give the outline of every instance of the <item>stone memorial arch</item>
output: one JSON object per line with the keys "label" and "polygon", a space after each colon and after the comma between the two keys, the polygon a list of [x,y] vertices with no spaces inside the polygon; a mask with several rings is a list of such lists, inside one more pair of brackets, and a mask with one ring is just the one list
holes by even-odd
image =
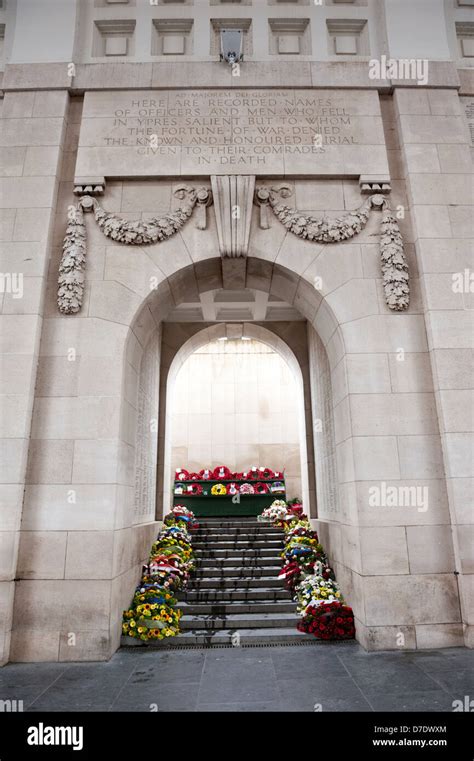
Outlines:
{"label": "stone memorial arch", "polygon": [[[414,250],[416,210],[398,218],[397,206],[408,208],[405,182],[392,181],[385,139],[396,118],[391,101],[382,113],[378,90],[238,91],[87,91],[82,102],[69,103],[66,93],[51,92],[49,102],[71,128],[51,233],[51,259],[43,317],[25,348],[39,360],[32,396],[31,432],[24,447],[24,486],[11,529],[13,576],[3,603],[6,613],[5,660],[88,660],[109,658],[119,645],[121,614],[129,602],[165,505],[166,374],[182,347],[198,338],[202,325],[165,334],[168,316],[179,304],[216,289],[255,289],[289,303],[306,320],[304,346],[289,325],[256,321],[249,326],[258,336],[267,330],[299,368],[303,390],[309,502],[312,515],[346,598],[354,609],[358,640],[368,649],[459,645],[468,640],[468,582],[462,578],[463,548],[455,513],[454,476],[439,421],[443,400],[437,392],[431,328],[423,304],[423,276]],[[139,118],[187,119],[187,111],[207,124],[214,109],[230,110],[216,133],[218,150],[196,141],[183,121],[184,144],[143,146],[130,138]],[[334,139],[321,146],[301,120],[308,109],[320,119],[334,118]],[[257,140],[251,108],[277,130],[268,142]],[[411,94],[401,90],[395,104],[401,114],[412,106]],[[248,131],[239,132],[231,109],[237,109]],[[22,93],[9,96],[19,108]]]}

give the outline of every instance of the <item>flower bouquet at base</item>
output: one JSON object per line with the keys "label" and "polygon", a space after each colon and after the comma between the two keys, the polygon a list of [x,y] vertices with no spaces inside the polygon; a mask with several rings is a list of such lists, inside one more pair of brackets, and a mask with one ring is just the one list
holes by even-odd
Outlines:
{"label": "flower bouquet at base", "polygon": [[181,615],[181,611],[169,605],[152,603],[138,605],[131,609],[124,612],[124,620],[122,626],[122,631],[125,635],[145,641],[153,639],[163,639],[167,637],[174,636],[179,633],[179,622]]}
{"label": "flower bouquet at base", "polygon": [[194,556],[186,521],[180,521],[180,516],[193,520],[194,514],[183,506],[177,506],[167,517],[170,521],[160,533],[152,546],[148,562],[144,565],[140,584],[136,588],[130,609],[123,612],[122,634],[144,641],[167,638],[179,634],[179,622],[182,612],[176,608],[177,600],[174,593],[185,586],[194,567]]}
{"label": "flower bouquet at base", "polygon": [[283,527],[285,534],[284,549],[280,556],[285,560],[279,578],[297,602],[297,611],[302,618],[297,627],[300,631],[311,634],[321,639],[351,639],[356,635],[352,610],[345,602],[323,548],[319,541],[317,532],[312,530],[309,518],[298,510],[292,512],[290,506],[282,500],[276,500],[270,507],[263,511],[258,520],[269,522],[275,527]]}
{"label": "flower bouquet at base", "polygon": [[304,577],[294,592],[298,603],[297,608],[297,613],[304,617],[308,606],[317,605],[322,602],[337,602],[344,603],[344,601],[339,586],[335,580],[331,579],[326,579],[321,575],[312,574]]}
{"label": "flower bouquet at base", "polygon": [[355,630],[353,612],[350,607],[338,601],[327,602],[327,603],[321,601],[319,604],[311,605],[306,609],[304,616],[297,626],[298,630],[305,633],[312,634],[318,639],[329,640],[337,640],[350,639],[354,638]]}

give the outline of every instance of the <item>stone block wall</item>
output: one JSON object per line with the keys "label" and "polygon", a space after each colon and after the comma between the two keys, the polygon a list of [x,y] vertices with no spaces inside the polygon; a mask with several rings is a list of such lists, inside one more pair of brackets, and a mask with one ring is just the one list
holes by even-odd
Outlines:
{"label": "stone block wall", "polygon": [[2,121],[2,176],[0,182],[0,198],[2,222],[1,270],[19,288],[3,286],[0,325],[1,381],[2,405],[0,440],[1,461],[0,510],[1,517],[0,546],[0,663],[9,658],[14,592],[22,518],[23,495],[25,486],[40,342],[43,326],[44,299],[57,196],[63,162],[67,131],[71,116],[68,110],[68,96],[66,91],[8,92],[3,100]]}

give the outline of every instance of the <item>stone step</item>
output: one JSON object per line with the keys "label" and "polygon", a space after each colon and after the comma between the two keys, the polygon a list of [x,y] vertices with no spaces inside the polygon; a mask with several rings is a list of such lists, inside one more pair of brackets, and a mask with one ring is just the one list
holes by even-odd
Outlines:
{"label": "stone step", "polygon": [[236,567],[234,566],[244,567],[281,566],[282,564],[281,558],[277,555],[265,556],[256,555],[251,557],[228,557],[218,558],[204,555],[196,558],[198,564],[196,568],[200,569],[204,567],[213,566],[217,568],[226,567]]}
{"label": "stone step", "polygon": [[221,542],[225,541],[230,542],[278,541],[283,542],[283,535],[273,534],[266,532],[241,532],[233,534],[228,532],[224,533],[213,533],[211,534],[205,534],[191,537],[193,545],[197,543]]}
{"label": "stone step", "polygon": [[155,649],[163,648],[168,649],[179,648],[185,646],[200,646],[207,647],[227,645],[241,646],[264,645],[268,646],[277,645],[305,644],[323,647],[327,644],[322,640],[318,640],[314,636],[300,632],[295,628],[279,628],[241,629],[237,632],[232,629],[219,629],[211,631],[201,630],[194,630],[184,631],[175,637],[144,642],[125,636],[121,637],[121,645],[125,647],[145,647]]}
{"label": "stone step", "polygon": [[233,589],[245,589],[251,587],[282,587],[282,583],[277,576],[262,576],[258,578],[253,577],[245,578],[238,578],[221,576],[219,577],[209,577],[197,579],[191,579],[188,588],[192,590],[213,589],[217,590],[230,588]]}
{"label": "stone step", "polygon": [[273,527],[267,524],[263,524],[259,526],[247,527],[235,527],[233,528],[228,526],[216,527],[207,527],[195,529],[191,531],[193,537],[227,534],[225,533],[238,534],[255,534],[266,533],[284,537],[284,532],[279,528]]}
{"label": "stone step", "polygon": [[250,613],[205,616],[183,615],[180,620],[180,628],[182,631],[204,629],[210,630],[219,629],[279,628],[285,628],[292,625],[296,626],[299,620],[294,611],[290,613]]}
{"label": "stone step", "polygon": [[269,540],[267,541],[257,540],[255,541],[222,541],[200,542],[192,542],[192,545],[195,550],[206,549],[257,549],[264,548],[268,549],[272,548],[277,549],[282,549],[282,543],[277,540]]}
{"label": "stone step", "polygon": [[284,547],[278,548],[236,549],[209,549],[205,548],[196,550],[193,543],[193,548],[196,559],[207,558],[234,558],[238,562],[247,559],[279,556],[278,553]]}
{"label": "stone step", "polygon": [[268,601],[291,600],[290,592],[283,588],[250,587],[245,589],[207,589],[187,590],[185,593],[185,601],[190,603],[199,602],[212,602],[217,601],[225,603],[231,601]]}
{"label": "stone step", "polygon": [[193,602],[183,601],[176,606],[183,611],[183,616],[208,616],[215,617],[228,616],[234,614],[287,613],[295,615],[296,609],[296,603],[290,600],[276,601],[268,600],[266,601],[235,601],[219,602],[213,601],[207,602]]}
{"label": "stone step", "polygon": [[207,577],[216,578],[227,578],[231,577],[242,578],[268,576],[278,576],[281,570],[281,565],[276,566],[257,567],[259,566],[244,567],[238,566],[234,567],[198,566],[196,570],[193,574],[193,579],[199,580]]}

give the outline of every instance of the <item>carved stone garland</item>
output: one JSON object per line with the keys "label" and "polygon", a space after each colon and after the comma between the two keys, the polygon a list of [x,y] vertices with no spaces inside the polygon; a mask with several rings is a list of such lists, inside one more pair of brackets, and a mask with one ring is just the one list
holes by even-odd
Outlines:
{"label": "carved stone garland", "polygon": [[196,204],[198,204],[197,228],[202,229],[206,228],[206,207],[210,204],[212,196],[206,188],[195,189],[189,186],[180,186],[175,192],[176,196],[185,202],[175,211],[160,217],[153,217],[146,220],[129,221],[103,209],[95,198],[88,196],[81,197],[76,206],[71,209],[63,245],[63,253],[59,269],[58,284],[58,309],[64,314],[72,314],[80,311],[82,304],[84,285],[84,268],[86,257],[86,230],[83,212],[93,210],[98,226],[106,237],[128,245],[146,245],[166,240],[180,230],[191,215]]}
{"label": "carved stone garland", "polygon": [[380,248],[382,277],[386,302],[389,308],[395,311],[404,311],[409,305],[409,280],[408,267],[403,247],[403,243],[397,220],[390,208],[387,199],[379,194],[372,195],[358,208],[340,217],[332,219],[319,219],[295,210],[279,200],[291,196],[291,189],[286,184],[274,187],[259,187],[256,192],[256,200],[260,208],[260,225],[264,230],[269,228],[267,210],[268,206],[288,231],[303,239],[328,243],[334,243],[352,238],[363,230],[368,220],[372,209],[382,209]]}
{"label": "carved stone garland", "polygon": [[[200,229],[206,228],[206,207],[212,203],[212,193],[206,188],[196,189],[183,184],[175,190],[175,196],[184,202],[177,210],[161,217],[153,217],[146,220],[129,221],[103,210],[96,199],[88,195],[83,196],[69,214],[58,278],[58,308],[65,315],[79,312],[82,304],[84,284],[84,269],[86,257],[86,231],[83,212],[93,210],[98,226],[106,237],[128,245],[148,245],[168,239],[184,226],[197,203],[198,209],[196,226]],[[403,311],[409,306],[409,273],[397,219],[390,208],[386,197],[380,194],[372,195],[358,208],[334,219],[319,219],[295,210],[280,200],[289,197],[292,193],[290,186],[283,184],[275,187],[262,186],[255,191],[255,199],[260,208],[260,225],[262,229],[269,229],[268,206],[288,231],[303,239],[327,243],[334,243],[350,239],[362,231],[366,225],[372,209],[382,209],[380,247],[382,276],[386,302],[389,308],[395,311]],[[246,255],[246,246],[236,251],[223,250],[220,235],[221,255]],[[249,218],[247,213],[244,237],[248,246]],[[217,221],[222,223],[222,208]]]}

